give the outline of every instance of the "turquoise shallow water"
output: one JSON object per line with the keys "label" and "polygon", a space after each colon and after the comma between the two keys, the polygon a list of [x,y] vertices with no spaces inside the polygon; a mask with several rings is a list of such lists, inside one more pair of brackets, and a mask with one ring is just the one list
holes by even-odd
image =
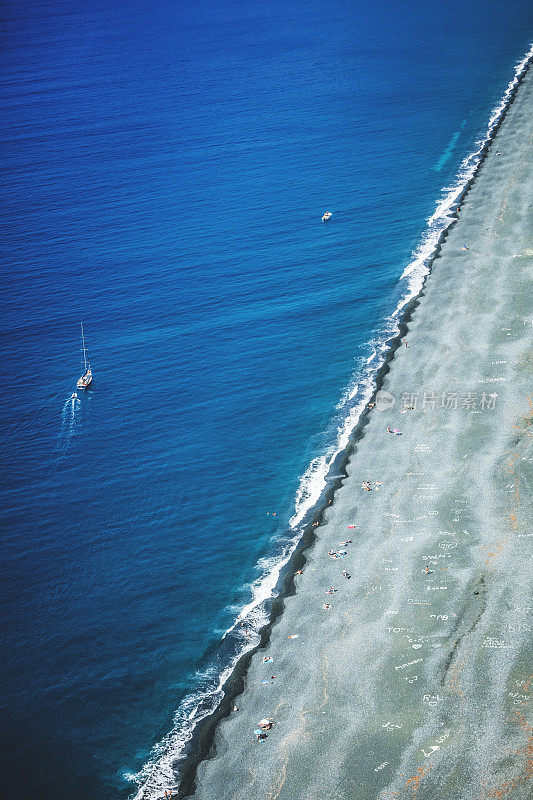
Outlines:
{"label": "turquoise shallow water", "polygon": [[[4,5],[3,21],[1,137],[7,185],[2,200],[4,235],[1,359],[5,375],[1,392],[4,466],[2,567],[4,648],[5,774],[16,797],[127,797],[154,744],[168,732],[180,703],[212,683],[230,660],[235,641],[218,642],[251,596],[250,583],[271,568],[311,484],[300,482],[312,461],[328,450],[356,398],[338,408],[400,296],[399,279],[441,192],[475,143],[529,43],[532,15],[524,3],[420,4],[311,4],[203,3],[195,5],[16,2]],[[84,319],[95,378],[93,391],[70,400],[79,371],[79,320]],[[326,208],[335,212],[330,225],[319,223]]]}

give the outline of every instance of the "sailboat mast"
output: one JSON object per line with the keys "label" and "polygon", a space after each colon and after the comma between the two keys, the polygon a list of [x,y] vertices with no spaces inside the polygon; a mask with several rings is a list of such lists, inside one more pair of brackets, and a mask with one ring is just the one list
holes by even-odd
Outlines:
{"label": "sailboat mast", "polygon": [[84,375],[87,371],[87,367],[86,350],[85,344],[83,327],[83,323],[81,322],[82,343],[84,362]]}

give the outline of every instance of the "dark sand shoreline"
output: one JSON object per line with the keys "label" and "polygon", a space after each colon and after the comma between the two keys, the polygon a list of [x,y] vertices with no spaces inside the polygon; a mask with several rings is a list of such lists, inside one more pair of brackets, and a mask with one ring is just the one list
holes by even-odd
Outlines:
{"label": "dark sand shoreline", "polygon": [[[196,768],[210,750],[215,759],[207,764],[214,764],[217,760],[217,750],[211,749],[218,722],[228,716],[236,696],[244,690],[247,673],[253,659],[253,652],[244,656],[226,685],[226,695],[215,715],[199,728],[192,746],[189,760],[182,772],[180,795],[190,794],[193,790]],[[321,508],[316,510],[313,519],[309,524],[298,549],[284,573],[282,596],[273,602],[271,619],[262,634],[260,649],[268,645],[275,622],[281,620],[280,615],[288,599],[294,595],[295,589],[294,573],[308,562],[306,553],[316,541],[316,525],[333,506],[329,502],[344,483],[345,478],[337,480],[329,486]],[[425,285],[420,294],[409,303],[404,312],[400,328],[400,335],[389,341],[390,348],[385,362],[379,371],[377,378],[378,390],[385,383],[402,338],[409,332],[414,312],[423,300],[425,293]],[[475,627],[476,621],[483,613],[484,581],[477,584],[480,598],[480,608],[470,620],[471,613],[464,615],[457,623],[459,631],[448,658],[448,671],[464,636]],[[366,427],[370,424],[372,414],[365,413],[360,420],[348,448],[339,458],[334,473],[348,475],[348,467]],[[464,203],[467,195],[473,186],[490,150],[490,144],[486,147],[475,175],[462,192],[459,202]],[[441,256],[444,244],[457,224],[457,220],[442,234],[433,262]],[[515,92],[498,127],[500,128],[516,97]],[[267,744],[259,746],[262,750],[260,756],[264,755],[264,747],[272,746],[275,736],[273,732]],[[217,791],[219,797],[234,796],[233,792],[221,795],[222,788],[219,784]],[[200,781],[198,798],[208,796],[203,794]],[[395,417],[393,421],[396,425],[403,418]]]}

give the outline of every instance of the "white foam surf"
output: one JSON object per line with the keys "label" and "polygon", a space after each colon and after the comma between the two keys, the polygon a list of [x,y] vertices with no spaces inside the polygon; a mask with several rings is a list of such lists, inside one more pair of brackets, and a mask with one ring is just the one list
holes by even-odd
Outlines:
{"label": "white foam surf", "polygon": [[377,374],[385,359],[388,349],[387,341],[398,334],[402,312],[408,303],[419,294],[443,234],[455,219],[454,211],[462,192],[475,175],[484,151],[507,108],[513,93],[533,57],[533,44],[516,66],[513,77],[500,100],[491,113],[485,135],[476,144],[474,151],[463,160],[453,186],[444,188],[434,212],[427,221],[427,228],[401,277],[402,286],[401,297],[395,309],[384,322],[379,337],[369,345],[368,354],[337,405],[337,427],[333,443],[326,452],[314,458],[301,478],[295,498],[294,513],[290,520],[290,535],[272,558],[261,560],[258,565],[260,576],[249,586],[251,597],[222,636],[223,640],[231,636],[235,639],[235,650],[227,665],[219,672],[214,669],[198,676],[199,691],[186,696],[175,713],[173,728],[153,749],[147,762],[137,775],[125,774],[124,778],[138,784],[132,800],[163,800],[166,791],[174,789],[179,781],[179,765],[196,726],[216,709],[224,694],[224,686],[240,657],[259,643],[259,632],[268,619],[268,601],[274,596],[281,572],[296,548],[304,529],[304,521],[319,501],[332,475],[331,469],[336,459],[345,449],[365,407],[375,391]]}

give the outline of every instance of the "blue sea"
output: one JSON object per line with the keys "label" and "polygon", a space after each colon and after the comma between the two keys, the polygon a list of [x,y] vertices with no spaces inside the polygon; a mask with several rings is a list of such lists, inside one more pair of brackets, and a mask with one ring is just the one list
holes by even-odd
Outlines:
{"label": "blue sea", "polygon": [[[364,404],[402,304],[420,288],[426,259],[490,121],[532,40],[533,6],[523,0],[404,0],[306,0],[86,1],[5,0],[1,10],[2,278],[1,339],[2,489],[2,685],[4,794],[19,800],[157,798],[178,779],[180,757],[195,724],[220,699],[220,686],[240,652],[252,646],[266,617],[265,604],[312,508],[327,484],[329,465],[345,444]],[[94,377],[90,391],[77,391],[82,319]]]}

